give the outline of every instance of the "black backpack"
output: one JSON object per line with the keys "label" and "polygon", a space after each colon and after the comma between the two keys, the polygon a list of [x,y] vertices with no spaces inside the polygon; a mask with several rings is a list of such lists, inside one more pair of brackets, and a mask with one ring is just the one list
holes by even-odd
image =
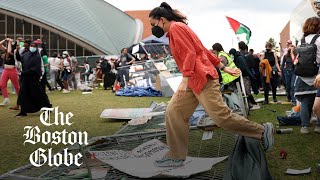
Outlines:
{"label": "black backpack", "polygon": [[305,37],[302,38],[301,43],[297,48],[295,48],[294,52],[297,58],[298,58],[298,63],[294,66],[295,70],[294,71],[296,75],[303,77],[312,77],[318,74],[318,72],[319,68],[318,68],[316,59],[317,57],[317,46],[315,43],[315,42],[320,35],[318,34],[317,36],[316,34],[310,43],[311,44],[307,44],[305,40]]}

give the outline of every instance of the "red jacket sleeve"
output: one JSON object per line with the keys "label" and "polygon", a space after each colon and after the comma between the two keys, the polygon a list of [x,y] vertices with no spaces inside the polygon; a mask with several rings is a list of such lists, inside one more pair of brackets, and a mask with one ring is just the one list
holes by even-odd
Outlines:
{"label": "red jacket sleeve", "polygon": [[191,34],[189,33],[189,29],[183,25],[172,24],[170,28],[170,41],[173,41],[174,45],[174,47],[178,53],[177,54],[181,60],[182,62],[182,66],[184,67],[179,67],[184,77],[189,77],[193,76],[195,68],[196,58],[196,50],[195,50]]}

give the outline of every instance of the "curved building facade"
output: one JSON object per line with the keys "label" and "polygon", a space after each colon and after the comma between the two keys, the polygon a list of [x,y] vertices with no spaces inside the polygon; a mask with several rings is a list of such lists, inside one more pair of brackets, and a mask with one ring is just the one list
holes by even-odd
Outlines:
{"label": "curved building facade", "polygon": [[20,37],[33,40],[40,39],[47,44],[49,54],[56,52],[61,53],[66,50],[78,56],[102,55],[109,54],[107,55],[119,54],[121,49],[129,46],[140,41],[142,37],[143,27],[141,21],[134,19],[125,13],[106,2],[102,0],[53,0],[34,0],[22,1],[0,0],[0,39],[4,39],[5,37],[16,38]]}
{"label": "curved building facade", "polygon": [[300,4],[296,7],[290,17],[290,20],[284,28],[280,34],[280,39],[281,43],[285,45],[287,41],[288,40],[292,40],[296,45],[298,41],[300,41],[303,35],[302,30],[303,25],[306,20],[311,17],[317,16],[317,11],[314,5],[314,0],[302,0]]}
{"label": "curved building facade", "polygon": [[293,40],[298,40],[299,42],[303,35],[302,30],[303,25],[306,20],[311,17],[317,16],[316,12],[313,8],[312,6],[313,4],[313,0],[303,0],[295,9],[292,14],[290,20],[290,35]]}

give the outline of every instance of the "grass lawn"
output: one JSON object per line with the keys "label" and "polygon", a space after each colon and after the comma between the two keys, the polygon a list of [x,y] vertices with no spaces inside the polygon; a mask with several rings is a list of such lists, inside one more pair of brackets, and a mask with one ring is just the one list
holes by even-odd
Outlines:
{"label": "grass lawn", "polygon": [[[148,107],[152,101],[163,102],[169,101],[169,98],[137,98],[117,97],[109,91],[95,90],[92,95],[82,95],[80,91],[67,94],[63,94],[60,92],[54,92],[49,94],[49,98],[54,106],[59,106],[59,110],[65,113],[72,112],[75,116],[70,120],[75,123],[70,127],[64,126],[56,126],[46,127],[39,122],[39,113],[31,114],[26,118],[17,118],[13,117],[19,112],[14,112],[5,107],[0,107],[0,152],[1,156],[0,163],[0,175],[8,171],[29,163],[29,155],[39,147],[45,148],[42,145],[36,146],[28,144],[22,145],[25,139],[23,136],[25,126],[38,126],[43,131],[47,130],[53,132],[56,130],[61,131],[66,128],[69,131],[76,129],[80,131],[87,131],[90,136],[110,135],[118,131],[124,122],[120,121],[101,119],[100,114],[105,108],[133,108]],[[301,136],[299,127],[294,127],[294,132],[290,134],[275,135],[275,147],[266,154],[268,161],[270,170],[276,179],[320,179],[320,173],[315,173],[315,168],[316,164],[320,163],[320,135],[312,133],[308,135]],[[275,124],[277,115],[285,115],[285,111],[290,109],[291,105],[267,105],[263,107],[276,110],[276,113],[263,109],[250,112],[249,119],[260,123],[269,121]],[[303,176],[288,176],[284,174],[287,168],[300,169],[304,169],[312,167],[312,174]],[[280,150],[287,150],[288,156],[286,160],[278,159]],[[53,149],[56,151],[64,147],[60,145],[58,146],[53,145]],[[12,106],[16,99],[15,95],[10,95]]]}

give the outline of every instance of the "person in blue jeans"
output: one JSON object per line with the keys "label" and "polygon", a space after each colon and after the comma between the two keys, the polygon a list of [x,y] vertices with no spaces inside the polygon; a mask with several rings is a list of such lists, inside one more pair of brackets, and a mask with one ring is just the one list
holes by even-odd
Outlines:
{"label": "person in blue jeans", "polygon": [[285,79],[286,86],[287,100],[292,102],[293,105],[297,104],[294,96],[294,84],[296,77],[294,73],[294,67],[293,63],[292,56],[293,51],[292,48],[288,48],[288,51],[283,60],[284,61]]}
{"label": "person in blue jeans", "polygon": [[[301,102],[301,109],[300,113],[301,115],[302,127],[300,131],[302,134],[306,134],[310,133],[309,127],[312,109],[316,100],[316,96],[318,96],[318,89],[320,86],[319,82],[319,78],[320,71],[316,77],[305,77],[297,76],[295,84],[295,98]],[[317,47],[317,53],[316,60],[319,65],[320,63],[320,38],[316,36],[319,30],[320,24],[320,18],[316,17],[311,17],[306,20],[304,24],[303,29],[304,36],[306,43],[310,44],[312,40],[315,40],[315,44]],[[314,130],[315,133],[320,133],[320,119],[318,115],[317,124]],[[295,59],[294,64],[298,63],[298,59]]]}

